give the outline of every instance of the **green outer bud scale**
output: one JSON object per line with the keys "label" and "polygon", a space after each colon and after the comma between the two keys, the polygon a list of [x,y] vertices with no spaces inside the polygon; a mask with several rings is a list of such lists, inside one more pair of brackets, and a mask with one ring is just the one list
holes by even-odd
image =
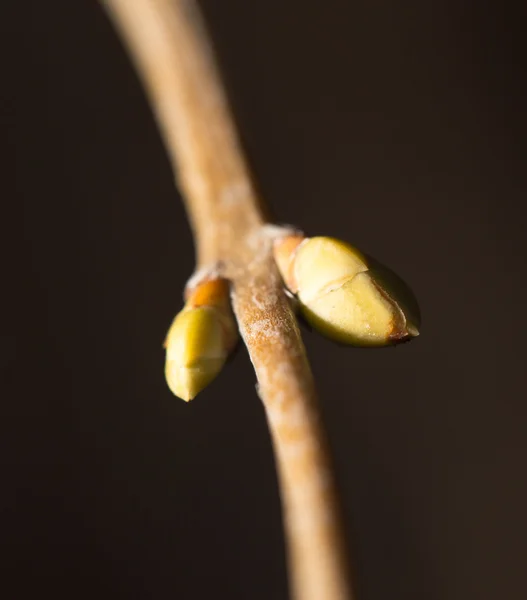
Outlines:
{"label": "green outer bud scale", "polygon": [[316,329],[328,337],[344,344],[360,346],[384,346],[402,342],[418,335],[419,311],[414,296],[407,286],[393,273],[349,244],[333,238],[326,237],[302,238],[295,236],[295,242],[291,239],[277,240],[275,247],[276,260],[287,287],[297,297],[300,310],[305,319]]}

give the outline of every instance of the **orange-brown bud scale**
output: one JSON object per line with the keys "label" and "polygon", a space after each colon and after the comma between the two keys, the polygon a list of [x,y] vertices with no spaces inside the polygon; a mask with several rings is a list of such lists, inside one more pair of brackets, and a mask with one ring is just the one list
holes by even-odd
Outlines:
{"label": "orange-brown bud scale", "polygon": [[204,280],[187,292],[186,306],[190,308],[195,308],[201,306],[208,306],[212,307],[216,306],[225,307],[229,305],[229,284],[224,278],[215,278]]}
{"label": "orange-brown bud scale", "polygon": [[292,293],[296,293],[298,290],[296,281],[294,275],[294,259],[296,251],[303,241],[307,239],[304,235],[298,234],[291,235],[282,237],[276,240],[274,244],[274,255],[278,268],[287,287]]}

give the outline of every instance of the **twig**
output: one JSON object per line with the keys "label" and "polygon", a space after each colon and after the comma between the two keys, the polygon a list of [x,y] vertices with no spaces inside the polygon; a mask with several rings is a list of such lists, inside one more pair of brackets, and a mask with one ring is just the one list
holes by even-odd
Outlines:
{"label": "twig", "polygon": [[195,236],[199,270],[217,269],[232,282],[233,307],[257,376],[259,394],[264,404],[273,441],[283,504],[292,596],[298,600],[349,600],[352,596],[335,487],[326,443],[317,408],[313,379],[295,318],[291,310],[272,256],[272,237],[281,230],[266,225],[262,206],[255,191],[220,80],[211,47],[194,0],[102,0],[126,41],[147,89],[182,191]]}

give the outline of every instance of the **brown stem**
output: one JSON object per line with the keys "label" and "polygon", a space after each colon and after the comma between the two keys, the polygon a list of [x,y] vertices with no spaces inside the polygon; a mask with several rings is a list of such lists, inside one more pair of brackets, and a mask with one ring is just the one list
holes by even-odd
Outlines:
{"label": "brown stem", "polygon": [[284,292],[272,255],[272,241],[278,230],[267,225],[238,138],[205,29],[194,0],[102,0],[123,36],[142,76],[167,147],[179,185],[183,193],[195,236],[199,269],[218,269],[232,282],[234,311],[256,372],[259,394],[264,404],[273,441],[283,504],[292,596],[298,600],[347,600],[352,597],[335,487],[326,442],[317,407],[314,383],[296,321]]}

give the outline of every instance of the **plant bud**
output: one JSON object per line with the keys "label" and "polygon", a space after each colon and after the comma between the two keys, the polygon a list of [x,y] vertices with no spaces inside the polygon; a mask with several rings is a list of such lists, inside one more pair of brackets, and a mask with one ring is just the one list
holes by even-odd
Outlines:
{"label": "plant bud", "polygon": [[165,342],[166,354],[165,374],[168,385],[174,394],[186,401],[191,400],[211,382],[220,372],[237,339],[236,326],[229,302],[229,292],[227,282],[221,279],[213,279],[202,282],[190,293],[184,308],[175,318],[170,328]]}
{"label": "plant bud", "polygon": [[419,311],[414,296],[407,286],[393,273],[349,244],[329,237],[299,238],[281,238],[275,244],[276,261],[285,283],[291,292],[296,294],[302,314],[313,327],[327,336],[342,343],[360,346],[384,346],[407,340],[418,335]]}

